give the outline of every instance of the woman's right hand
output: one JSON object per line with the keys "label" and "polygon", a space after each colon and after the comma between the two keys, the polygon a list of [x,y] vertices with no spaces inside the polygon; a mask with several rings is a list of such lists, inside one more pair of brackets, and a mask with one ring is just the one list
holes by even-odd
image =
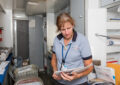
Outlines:
{"label": "woman's right hand", "polygon": [[55,80],[61,80],[61,76],[55,74],[55,71],[52,76]]}

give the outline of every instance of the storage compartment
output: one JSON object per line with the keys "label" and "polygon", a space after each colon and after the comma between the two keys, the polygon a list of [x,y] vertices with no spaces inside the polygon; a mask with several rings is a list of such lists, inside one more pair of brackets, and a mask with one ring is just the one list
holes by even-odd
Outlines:
{"label": "storage compartment", "polygon": [[101,0],[101,6],[105,6],[109,5],[113,3],[113,0]]}
{"label": "storage compartment", "polygon": [[107,50],[106,48],[107,52],[107,57],[106,60],[107,58],[107,63],[111,63],[120,64],[120,29],[108,29],[107,32],[108,39],[107,40]]}
{"label": "storage compartment", "polygon": [[101,0],[101,7],[105,7],[108,8],[116,6],[120,4],[120,0]]}
{"label": "storage compartment", "polygon": [[120,64],[120,53],[118,52],[119,53],[116,52],[114,53],[107,53],[107,63],[109,63]]}
{"label": "storage compartment", "polygon": [[[120,21],[120,5],[118,5],[107,9],[107,20],[110,21],[115,21],[113,22],[118,21],[116,22]],[[108,29],[109,29],[109,28],[108,27]]]}

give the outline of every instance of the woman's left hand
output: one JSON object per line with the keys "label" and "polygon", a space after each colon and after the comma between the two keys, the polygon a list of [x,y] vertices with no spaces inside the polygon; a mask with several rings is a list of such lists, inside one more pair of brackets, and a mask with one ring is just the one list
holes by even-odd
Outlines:
{"label": "woman's left hand", "polygon": [[72,74],[68,74],[63,72],[61,72],[61,77],[65,80],[70,81],[74,80],[78,78],[78,74],[76,72],[72,72]]}

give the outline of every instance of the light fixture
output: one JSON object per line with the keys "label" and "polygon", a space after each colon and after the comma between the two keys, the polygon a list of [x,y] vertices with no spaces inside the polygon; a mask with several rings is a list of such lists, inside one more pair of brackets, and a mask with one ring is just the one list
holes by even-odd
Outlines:
{"label": "light fixture", "polygon": [[33,5],[39,5],[39,3],[37,2],[30,2],[29,0],[28,4]]}

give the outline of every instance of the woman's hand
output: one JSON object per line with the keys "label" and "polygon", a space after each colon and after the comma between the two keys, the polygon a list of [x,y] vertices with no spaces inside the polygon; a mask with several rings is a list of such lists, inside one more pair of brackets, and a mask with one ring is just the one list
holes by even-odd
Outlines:
{"label": "woman's hand", "polygon": [[61,80],[61,76],[55,74],[55,71],[52,76],[55,80]]}
{"label": "woman's hand", "polygon": [[74,80],[78,78],[78,74],[75,72],[70,73],[72,74],[66,74],[68,73],[61,72],[61,77],[65,80],[70,81]]}

